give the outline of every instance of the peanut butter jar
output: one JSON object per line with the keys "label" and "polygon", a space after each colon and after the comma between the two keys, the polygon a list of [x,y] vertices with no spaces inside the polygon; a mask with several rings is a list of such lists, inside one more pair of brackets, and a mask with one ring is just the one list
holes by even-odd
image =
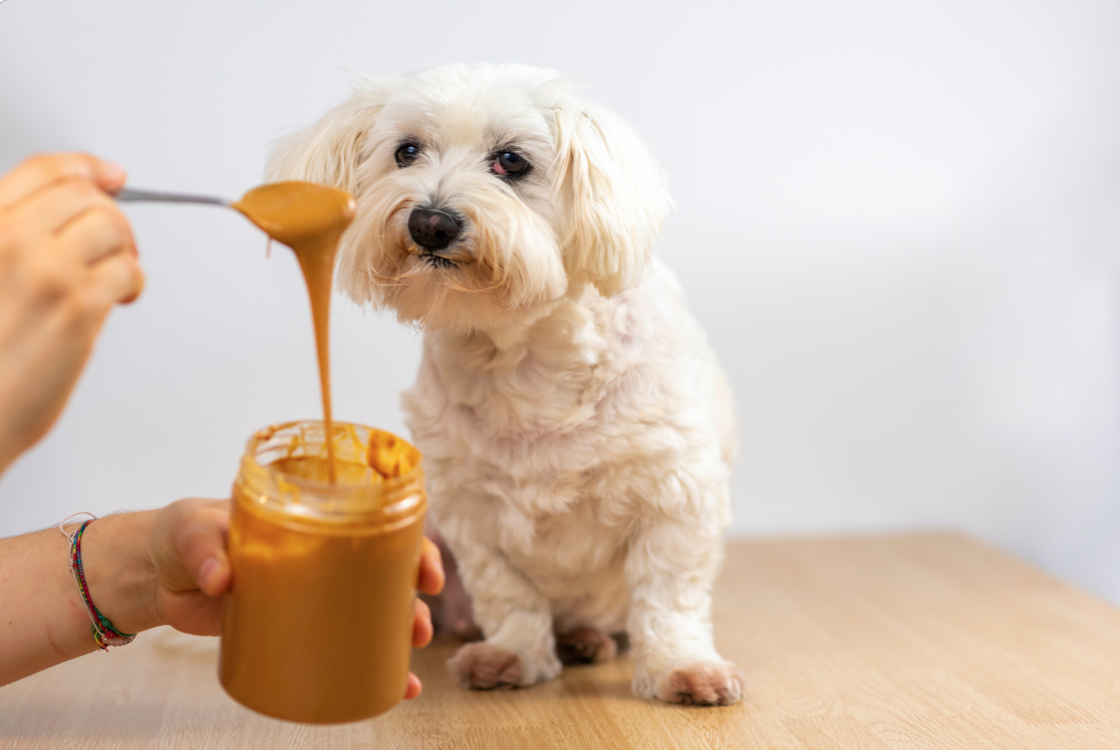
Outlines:
{"label": "peanut butter jar", "polygon": [[278,719],[323,724],[363,720],[387,711],[402,699],[406,688],[424,513],[427,507],[419,452],[406,442],[386,432],[359,425],[335,422],[332,430],[337,480],[329,484],[323,422],[310,421],[278,425],[261,430],[250,439],[234,486],[229,545],[233,589],[224,602],[219,674],[224,690],[246,707]]}

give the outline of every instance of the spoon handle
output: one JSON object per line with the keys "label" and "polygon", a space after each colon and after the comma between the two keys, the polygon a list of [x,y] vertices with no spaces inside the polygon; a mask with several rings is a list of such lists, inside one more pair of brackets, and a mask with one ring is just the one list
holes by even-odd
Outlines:
{"label": "spoon handle", "polygon": [[224,199],[216,197],[173,193],[127,188],[123,188],[115,196],[116,200],[124,202],[149,201],[183,203],[195,203],[228,206],[230,202]]}

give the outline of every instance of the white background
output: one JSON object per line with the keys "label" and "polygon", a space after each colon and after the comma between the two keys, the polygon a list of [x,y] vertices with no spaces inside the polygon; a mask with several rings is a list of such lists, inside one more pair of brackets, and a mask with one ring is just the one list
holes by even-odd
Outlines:
{"label": "white background", "polygon": [[[87,149],[127,166],[133,185],[236,196],[259,181],[267,144],[341,100],[351,83],[343,68],[390,75],[455,61],[520,61],[570,71],[587,84],[587,96],[614,107],[645,132],[668,170],[679,209],[666,228],[660,252],[678,272],[731,377],[738,399],[743,448],[734,486],[736,534],[810,534],[952,527],[965,529],[1119,602],[1120,595],[1120,3],[1115,0],[783,0],[608,3],[289,1],[9,0],[0,5],[0,169],[38,150]],[[141,302],[113,314],[69,408],[52,435],[0,480],[0,535],[46,526],[75,511],[152,507],[186,495],[225,495],[247,435],[265,423],[320,414],[309,317],[295,262],[282,250],[266,261],[263,237],[232,212],[201,208],[130,206],[150,283]],[[417,335],[338,301],[333,331],[337,415],[399,431],[398,392],[410,383],[418,361]]]}

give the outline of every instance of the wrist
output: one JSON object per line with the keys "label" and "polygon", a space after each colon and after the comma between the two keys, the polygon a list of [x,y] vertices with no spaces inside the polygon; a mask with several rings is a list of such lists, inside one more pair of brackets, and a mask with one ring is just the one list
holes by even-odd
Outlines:
{"label": "wrist", "polygon": [[137,633],[163,624],[156,607],[158,579],[148,552],[148,542],[155,514],[154,510],[105,516],[90,524],[83,535],[81,546],[84,573],[91,600],[101,614],[112,622],[115,628],[124,633]]}

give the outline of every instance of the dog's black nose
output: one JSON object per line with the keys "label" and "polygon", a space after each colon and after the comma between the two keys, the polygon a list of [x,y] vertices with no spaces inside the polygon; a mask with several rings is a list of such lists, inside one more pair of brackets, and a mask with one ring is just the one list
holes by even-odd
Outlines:
{"label": "dog's black nose", "polygon": [[462,225],[459,219],[446,212],[429,208],[417,207],[411,212],[408,222],[408,226],[411,237],[415,243],[423,248],[434,251],[444,249],[454,240],[458,237],[462,229]]}

